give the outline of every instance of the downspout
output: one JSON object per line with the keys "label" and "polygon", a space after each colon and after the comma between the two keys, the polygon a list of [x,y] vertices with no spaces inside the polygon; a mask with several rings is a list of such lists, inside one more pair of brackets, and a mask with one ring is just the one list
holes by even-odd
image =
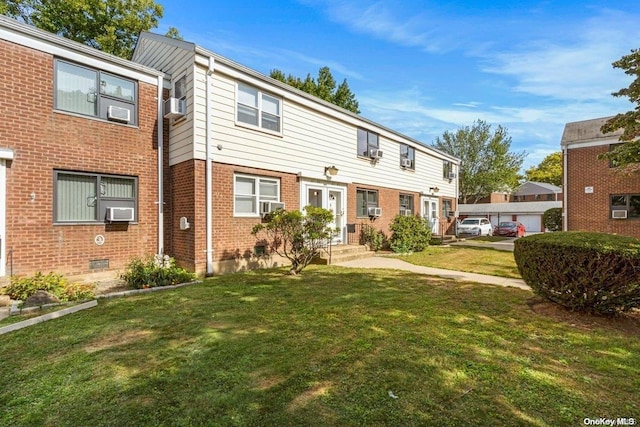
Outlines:
{"label": "downspout", "polygon": [[568,148],[566,145],[563,149],[563,189],[562,187],[563,195],[562,220],[563,220],[563,231],[568,231],[568,222],[567,205],[568,193],[567,188],[568,179],[567,174],[568,176],[567,166]]}
{"label": "downspout", "polygon": [[212,181],[213,177],[212,172],[211,146],[213,137],[213,131],[211,121],[212,95],[211,91],[212,81],[212,77],[214,70],[214,58],[209,56],[208,67],[206,78],[206,156],[206,182],[205,186],[206,196],[206,273],[207,277],[213,275],[213,250],[212,243],[213,239],[212,214]]}
{"label": "downspout", "polygon": [[158,190],[158,234],[157,238],[158,244],[158,249],[157,253],[164,256],[164,206],[163,183],[163,127],[164,123],[163,110],[163,87],[164,79],[162,76],[158,76],[157,91],[157,97],[158,101],[157,108],[157,146]]}

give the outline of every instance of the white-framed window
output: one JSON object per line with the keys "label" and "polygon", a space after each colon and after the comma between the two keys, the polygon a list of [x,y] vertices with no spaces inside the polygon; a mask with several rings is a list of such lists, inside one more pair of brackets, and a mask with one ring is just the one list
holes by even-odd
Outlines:
{"label": "white-framed window", "polygon": [[[400,144],[400,159],[401,167],[413,170],[415,170],[415,148],[412,147],[405,144]],[[410,162],[407,167],[403,162],[404,158]]]}
{"label": "white-framed window", "polygon": [[265,130],[277,133],[281,133],[281,99],[263,92],[257,88],[238,82],[237,87],[236,121],[239,123],[256,127]]}
{"label": "white-framed window", "polygon": [[138,181],[137,177],[70,171],[54,170],[54,223],[72,223],[105,222],[108,207],[122,207],[134,209],[134,222],[137,222]]}
{"label": "white-framed window", "polygon": [[137,124],[137,82],[126,78],[107,73],[103,71],[57,59],[55,63],[54,94],[54,109],[84,115],[127,124]]}
{"label": "white-framed window", "polygon": [[362,128],[357,128],[357,155],[363,157],[370,157],[370,151],[374,149],[379,149],[379,135],[375,133]]}
{"label": "white-framed window", "polygon": [[234,216],[260,216],[260,202],[271,201],[280,202],[280,180],[276,178],[261,177],[246,175],[234,175]]}

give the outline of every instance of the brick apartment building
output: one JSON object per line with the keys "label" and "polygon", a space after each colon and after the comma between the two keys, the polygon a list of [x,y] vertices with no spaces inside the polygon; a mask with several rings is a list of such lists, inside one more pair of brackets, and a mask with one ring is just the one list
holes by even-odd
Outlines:
{"label": "brick apartment building", "polygon": [[[161,72],[115,57],[0,16],[0,82],[3,94],[0,101],[0,276],[14,274],[21,275],[52,271],[70,274],[119,269],[133,256],[159,252],[163,241],[158,224],[158,138],[162,137],[162,117],[158,115],[163,79]],[[131,221],[107,221],[107,215],[132,215]]]}
{"label": "brick apartment building", "polygon": [[564,159],[564,220],[564,229],[571,231],[588,231],[612,233],[636,237],[640,237],[640,182],[637,176],[628,176],[617,173],[609,161],[598,159],[598,155],[607,152],[615,145],[620,143],[619,138],[622,131],[607,134],[603,134],[600,129],[609,117],[569,123],[566,123],[561,142]]}

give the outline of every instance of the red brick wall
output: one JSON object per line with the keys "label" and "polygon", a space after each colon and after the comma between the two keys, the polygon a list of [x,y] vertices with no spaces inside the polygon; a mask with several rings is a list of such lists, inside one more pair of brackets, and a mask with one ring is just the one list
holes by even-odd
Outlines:
{"label": "red brick wall", "polygon": [[[593,231],[614,233],[636,237],[640,237],[640,219],[628,219],[624,220],[610,219],[610,194],[640,194],[640,181],[637,176],[628,176],[620,175],[610,168],[608,160],[601,160],[597,159],[598,154],[608,151],[609,145],[604,146],[572,149],[568,150],[567,165],[567,172],[568,182],[567,195],[568,231]],[[586,194],[584,189],[589,186],[594,188],[593,194]]]}
{"label": "red brick wall", "polygon": [[[0,40],[0,91],[0,147],[14,149],[15,159],[9,163],[7,170],[6,248],[15,274],[55,271],[68,274],[89,272],[89,260],[109,259],[109,269],[120,269],[134,255],[153,254],[157,249],[157,189],[156,152],[157,90],[155,86],[139,83],[139,127],[131,127],[53,111],[53,93],[54,61],[51,55]],[[55,169],[138,176],[138,224],[98,225],[53,225],[53,173]],[[101,246],[94,244],[94,236],[103,234],[106,242]],[[7,266],[7,274],[11,273],[11,266]],[[29,199],[33,192],[35,200]]]}
{"label": "red brick wall", "polygon": [[251,233],[253,226],[261,222],[261,218],[254,218],[234,217],[233,211],[234,207],[234,173],[238,173],[257,176],[280,178],[280,184],[281,200],[288,210],[299,209],[299,185],[296,175],[238,166],[214,163],[213,168],[213,260],[218,261],[247,259],[252,256],[257,240]]}

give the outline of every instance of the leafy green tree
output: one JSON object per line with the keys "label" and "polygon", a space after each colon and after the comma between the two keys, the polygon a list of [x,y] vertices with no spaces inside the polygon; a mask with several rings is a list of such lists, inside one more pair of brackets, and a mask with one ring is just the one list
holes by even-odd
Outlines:
{"label": "leafy green tree", "polygon": [[275,69],[271,70],[270,77],[280,81],[312,95],[339,106],[359,115],[359,104],[354,94],[351,90],[346,79],[338,86],[328,66],[319,69],[317,78],[315,80],[309,73],[304,80],[291,74],[285,75],[281,70]]}
{"label": "leafy green tree", "polygon": [[315,258],[319,256],[333,232],[329,225],[333,220],[333,213],[326,209],[310,206],[304,208],[305,214],[297,210],[290,211],[280,210],[270,214],[266,223],[256,224],[253,228],[251,234],[257,236],[263,233],[266,241],[272,251],[290,260],[291,264],[290,274],[294,275],[299,273]]}
{"label": "leafy green tree", "polygon": [[617,97],[628,97],[629,101],[637,105],[634,109],[625,113],[618,114],[607,121],[601,128],[602,133],[611,133],[623,128],[623,133],[618,140],[626,143],[617,146],[613,150],[599,156],[599,158],[610,160],[614,163],[619,171],[630,173],[640,171],[640,49],[632,49],[630,54],[624,56],[619,60],[612,63],[613,67],[623,69],[625,74],[636,77],[627,88],[623,88],[611,95]]}
{"label": "leafy green tree", "polygon": [[542,182],[552,184],[558,186],[562,185],[562,173],[563,169],[562,158],[562,152],[558,151],[548,155],[536,166],[531,167],[525,171],[525,176],[528,181]]}
{"label": "leafy green tree", "polygon": [[441,137],[437,137],[432,146],[441,151],[457,157],[462,161],[459,170],[459,198],[461,203],[474,203],[496,191],[500,191],[505,188],[515,188],[520,178],[519,171],[526,156],[526,152],[516,153],[510,153],[511,139],[506,128],[499,126],[492,133],[490,125],[481,120],[476,120],[471,127],[467,126],[461,127],[455,132],[446,131]]}
{"label": "leafy green tree", "polygon": [[184,40],[178,29],[174,27],[169,27],[168,31],[165,34],[166,37],[172,38],[178,40]]}
{"label": "leafy green tree", "polygon": [[39,28],[72,40],[83,43],[100,50],[128,59],[132,55],[139,33],[157,27],[158,21],[163,15],[163,7],[152,0],[0,0],[0,13],[4,14]]}
{"label": "leafy green tree", "polygon": [[562,219],[562,208],[551,208],[544,212],[543,217],[543,221],[544,227],[550,231],[561,231],[563,222]]}

